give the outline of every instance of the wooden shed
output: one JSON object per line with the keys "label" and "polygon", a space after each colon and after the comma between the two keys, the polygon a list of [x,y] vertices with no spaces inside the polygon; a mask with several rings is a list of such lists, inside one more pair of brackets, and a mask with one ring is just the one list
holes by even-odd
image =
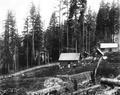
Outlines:
{"label": "wooden shed", "polygon": [[70,68],[72,65],[74,66],[79,62],[80,58],[80,53],[61,53],[59,59],[60,64],[61,66]]}

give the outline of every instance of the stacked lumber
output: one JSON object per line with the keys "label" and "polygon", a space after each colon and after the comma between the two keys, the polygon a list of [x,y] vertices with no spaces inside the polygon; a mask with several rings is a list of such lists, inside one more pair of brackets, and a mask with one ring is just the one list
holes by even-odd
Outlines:
{"label": "stacked lumber", "polygon": [[85,71],[87,72],[77,73],[79,74],[67,75],[57,75],[57,77],[62,78],[66,78],[70,80],[77,80],[77,82],[78,84],[83,82],[86,81],[90,81],[91,79],[91,71]]}

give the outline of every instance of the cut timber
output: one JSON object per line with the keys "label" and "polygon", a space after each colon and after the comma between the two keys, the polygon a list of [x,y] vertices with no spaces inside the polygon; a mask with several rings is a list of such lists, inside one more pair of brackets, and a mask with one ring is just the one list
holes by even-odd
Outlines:
{"label": "cut timber", "polygon": [[67,75],[58,75],[56,76],[62,79],[62,77],[65,81],[65,79],[71,81],[73,84],[73,81],[76,81],[77,83],[77,87],[82,86],[88,84],[89,84],[89,83],[92,79],[91,80],[91,75],[92,71],[85,71],[87,72],[77,73],[79,74]]}
{"label": "cut timber", "polygon": [[120,86],[120,80],[116,79],[105,78],[101,78],[101,83],[106,85],[113,86]]}
{"label": "cut timber", "polygon": [[46,95],[46,94],[56,90],[56,91],[60,91],[60,90],[65,88],[63,87],[62,87],[59,85],[57,86],[55,86],[43,89],[42,90],[34,91],[27,92],[27,95]]}
{"label": "cut timber", "polygon": [[42,65],[34,67],[24,70],[11,74],[2,76],[0,76],[0,80],[5,79],[12,77],[15,77],[20,75],[24,76],[24,73],[33,72],[31,71],[36,70],[42,68],[56,66],[60,64],[58,63],[54,63],[50,64]]}
{"label": "cut timber", "polygon": [[94,90],[102,86],[98,85],[94,85],[94,86],[83,89],[80,89],[74,92],[73,91],[73,95],[85,92],[89,90]]}
{"label": "cut timber", "polygon": [[93,71],[85,71],[87,72],[77,73],[79,74],[67,75],[57,75],[57,77],[62,78],[63,77],[64,78],[73,79],[77,79],[78,81],[78,83],[83,81],[90,80],[91,80],[91,72]]}

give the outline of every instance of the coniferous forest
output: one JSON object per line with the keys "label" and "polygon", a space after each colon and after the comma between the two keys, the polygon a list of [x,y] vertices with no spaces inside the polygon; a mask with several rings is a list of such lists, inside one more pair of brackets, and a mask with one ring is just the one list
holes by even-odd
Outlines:
{"label": "coniferous forest", "polygon": [[[88,0],[58,0],[59,3],[56,6],[50,17],[47,28],[45,28],[45,22],[44,22],[41,14],[41,10],[33,2],[29,7],[28,14],[24,18],[23,28],[19,29],[18,24],[15,14],[13,10],[8,10],[3,25],[4,26],[0,40],[0,95],[120,95],[120,45],[120,5],[119,0],[110,3],[103,0],[101,0],[98,11],[94,11],[91,7],[88,6]],[[101,43],[109,45],[109,44],[116,45],[109,48],[108,46],[102,48],[100,47]]]}
{"label": "coniferous forest", "polygon": [[[6,74],[11,73],[22,70],[28,68],[53,62],[57,62],[59,57],[60,53],[65,52],[77,52],[81,53],[85,51],[89,53],[90,54],[92,54],[94,48],[98,43],[103,42],[114,42],[114,40],[113,35],[118,33],[119,29],[119,10],[120,8],[117,3],[114,2],[110,3],[106,3],[102,0],[98,12],[92,11],[90,7],[89,9],[87,6],[87,0],[61,0],[59,4],[58,9],[52,13],[50,20],[49,25],[47,29],[43,29],[43,24],[40,12],[33,3],[30,7],[29,14],[26,18],[24,22],[24,29],[23,31],[18,31],[18,29],[16,25],[16,20],[15,16],[11,10],[8,10],[6,19],[4,25],[4,29],[3,34],[0,41],[0,70],[1,74]],[[23,33],[20,36],[19,32]],[[43,57],[44,54],[44,59]]]}

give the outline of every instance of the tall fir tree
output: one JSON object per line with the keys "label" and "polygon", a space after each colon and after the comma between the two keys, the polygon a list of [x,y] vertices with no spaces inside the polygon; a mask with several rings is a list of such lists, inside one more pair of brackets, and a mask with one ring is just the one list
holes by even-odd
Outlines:
{"label": "tall fir tree", "polygon": [[49,52],[50,60],[53,61],[57,61],[59,56],[59,49],[60,41],[59,43],[60,39],[59,41],[60,37],[59,32],[59,28],[56,15],[54,11],[52,15],[52,17],[51,15],[49,26],[47,30],[45,35],[46,41],[46,47]]}
{"label": "tall fir tree", "polygon": [[[43,32],[41,18],[39,11],[36,11],[36,8],[34,4],[32,3],[31,9],[30,10],[30,14],[26,19],[24,27],[23,36],[24,34],[24,47],[26,52],[25,56],[26,54],[26,58],[27,66],[28,68],[28,65],[33,66],[33,65],[37,65],[39,63],[37,62],[36,61],[39,55],[39,53],[42,49],[43,36]],[[28,63],[29,61],[29,65]]]}
{"label": "tall fir tree", "polygon": [[97,13],[93,12],[92,11],[90,8],[85,16],[85,43],[86,51],[90,53],[93,48],[96,44],[95,40],[95,36],[96,24],[96,14]]}
{"label": "tall fir tree", "polygon": [[16,70],[16,68],[18,61],[16,60],[18,55],[17,49],[19,45],[19,38],[17,33],[15,32],[17,31],[15,22],[15,18],[12,12],[13,11],[8,11],[7,17],[5,25],[4,40],[4,47],[2,59],[3,59],[2,64],[3,62],[6,71],[4,72],[9,73],[11,69],[12,70]]}
{"label": "tall fir tree", "polygon": [[[111,36],[113,35],[118,33],[119,31],[120,26],[119,23],[119,12],[120,8],[117,3],[113,2],[109,13],[109,27]],[[112,37],[111,38],[112,42],[114,42],[114,39],[113,41]]]}
{"label": "tall fir tree", "polygon": [[109,14],[110,8],[109,3],[104,3],[104,1],[102,1],[97,15],[96,28],[96,39],[99,43],[99,41],[106,42],[112,41],[108,38],[112,38],[108,36],[110,36],[109,33],[110,35],[109,28]]}

